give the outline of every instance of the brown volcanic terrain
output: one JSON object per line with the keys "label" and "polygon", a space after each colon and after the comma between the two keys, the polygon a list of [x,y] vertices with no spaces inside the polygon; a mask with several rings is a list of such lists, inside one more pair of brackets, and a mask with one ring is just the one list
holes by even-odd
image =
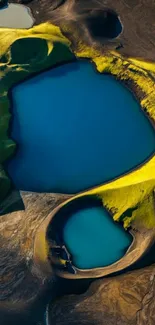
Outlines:
{"label": "brown volcanic terrain", "polygon": [[81,295],[75,295],[65,296],[49,306],[49,324],[64,325],[155,325],[155,267],[151,266],[142,270],[139,270],[119,276],[95,281],[85,293]]}
{"label": "brown volcanic terrain", "polygon": [[[36,324],[36,319],[41,316],[39,314],[44,314],[44,307],[48,301],[47,294],[48,290],[50,290],[50,296],[57,293],[57,289],[55,289],[55,278],[52,274],[49,279],[36,268],[33,262],[33,249],[35,233],[40,224],[47,216],[51,210],[53,208],[68,198],[68,196],[62,195],[27,193],[21,193],[23,202],[23,204],[19,195],[15,190],[4,202],[3,205],[0,205],[1,220],[0,225],[0,325],[21,325],[32,325]],[[8,205],[9,206],[9,214],[8,211]],[[16,211],[11,213],[11,211]]]}
{"label": "brown volcanic terrain", "polygon": [[[56,297],[63,294],[63,286],[68,286],[67,293],[75,292],[75,282],[71,280],[63,280],[57,279],[51,273],[50,280],[36,268],[33,261],[33,247],[34,237],[39,225],[52,209],[69,197],[62,195],[27,193],[22,192],[22,198],[25,206],[25,210],[18,211],[14,204],[18,205],[18,197],[16,193],[8,199],[17,212],[7,213],[7,200],[4,202],[6,207],[3,212],[4,214],[1,218],[1,232],[0,241],[1,245],[0,256],[1,269],[0,288],[0,313],[1,325],[29,325],[42,325],[45,323],[38,321],[43,315],[46,303],[51,299],[52,301],[49,308],[49,324],[58,325],[155,325],[155,267],[154,265],[117,276],[96,280],[84,294],[74,295],[70,294],[55,301]],[[79,279],[76,287],[80,287],[80,283]],[[88,287],[88,281],[84,288]],[[18,208],[22,208],[21,203]]]}
{"label": "brown volcanic terrain", "polygon": [[[104,51],[108,49],[117,49],[117,51],[123,55],[131,57],[138,57],[147,60],[155,60],[155,53],[154,49],[155,45],[155,2],[152,0],[94,0],[39,0],[14,0],[9,2],[15,2],[27,4],[32,11],[36,24],[49,21],[58,25],[63,29],[65,25],[69,30],[68,36],[76,42],[74,38],[74,31],[78,31],[78,37],[90,44],[104,49]],[[103,24],[103,31],[105,25],[102,22],[106,16],[105,12],[110,10],[118,15],[122,25],[122,32],[114,39],[105,38],[105,31],[102,38],[101,34],[102,24]],[[101,22],[99,27],[98,34],[94,35],[94,18]]]}
{"label": "brown volcanic terrain", "polygon": [[[65,0],[15,0],[11,2],[25,3],[31,10],[35,19],[35,24],[39,24],[43,22],[49,21],[56,24],[62,28],[70,39],[72,39],[75,47],[77,40],[74,36],[74,30],[78,35],[78,39],[82,39],[90,45],[101,48],[104,51],[111,49],[117,50],[120,54],[131,57],[136,57],[146,60],[155,60],[155,1],[151,0]],[[95,281],[84,295],[69,295],[50,305],[49,314],[49,324],[65,325],[155,325],[155,266],[153,265],[142,269],[121,275]],[[1,220],[1,236],[0,240],[1,244],[0,259],[1,266],[0,301],[0,313],[1,325],[24,324],[25,315],[26,311],[21,309],[28,305],[33,306],[36,299],[40,300],[40,305],[36,304],[39,311],[43,296],[43,291],[46,291],[46,280],[41,274],[36,274],[33,268],[33,241],[38,226],[41,221],[49,212],[52,206],[54,207],[65,199],[64,197],[59,198],[56,196],[46,198],[46,206],[44,206],[38,195],[31,206],[29,203],[30,197],[26,198],[25,202],[27,210],[20,213],[16,212],[12,214],[4,215]],[[105,32],[102,36],[101,27],[98,35],[93,26],[94,17],[106,18],[106,14],[102,13],[108,11],[117,13],[122,25],[122,33],[116,38],[110,38],[105,37]],[[29,321],[25,320],[25,324],[37,324],[32,318],[33,312],[29,313]],[[15,313],[18,316],[16,320],[12,317]],[[44,214],[39,213],[44,209]]]}

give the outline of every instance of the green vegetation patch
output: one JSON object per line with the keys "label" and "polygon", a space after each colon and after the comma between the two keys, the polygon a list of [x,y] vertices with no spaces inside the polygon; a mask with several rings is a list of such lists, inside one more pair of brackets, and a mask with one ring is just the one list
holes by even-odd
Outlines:
{"label": "green vegetation patch", "polygon": [[10,91],[13,86],[36,74],[60,64],[61,64],[75,60],[75,57],[69,48],[69,42],[61,33],[58,27],[50,25],[50,29],[48,24],[43,24],[41,28],[35,27],[26,31],[13,30],[13,33],[6,29],[2,29],[4,33],[0,32],[0,42],[1,46],[0,53],[0,203],[3,200],[13,186],[8,176],[5,172],[3,166],[4,162],[15,153],[16,145],[10,137],[9,133],[10,133],[9,129],[11,118],[11,93]]}

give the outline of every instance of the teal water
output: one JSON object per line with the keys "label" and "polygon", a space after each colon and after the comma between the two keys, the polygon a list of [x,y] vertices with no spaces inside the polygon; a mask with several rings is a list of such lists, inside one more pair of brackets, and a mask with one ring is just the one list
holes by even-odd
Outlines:
{"label": "teal water", "polygon": [[72,257],[73,264],[79,268],[87,269],[88,268],[103,267],[111,264],[123,257],[127,249],[130,245],[132,241],[132,236],[123,229],[119,224],[114,222],[107,212],[101,207],[92,207],[77,211],[69,218],[64,227],[63,232],[63,236],[65,244]]}
{"label": "teal water", "polygon": [[30,79],[15,87],[12,92],[13,102],[13,115],[11,135],[18,145],[17,153],[8,163],[6,167],[17,188],[23,190],[47,192],[75,193],[111,180],[131,170],[146,160],[155,150],[155,134],[151,125],[142,112],[137,102],[128,90],[111,76],[99,74],[89,62],[79,61],[50,70]]}

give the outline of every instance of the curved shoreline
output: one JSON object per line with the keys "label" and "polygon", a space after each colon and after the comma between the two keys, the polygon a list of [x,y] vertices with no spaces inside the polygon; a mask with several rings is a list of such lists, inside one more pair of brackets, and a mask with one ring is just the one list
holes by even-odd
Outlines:
{"label": "curved shoreline", "polygon": [[[8,97],[10,101],[10,111],[13,116],[13,112],[12,105],[13,107],[12,90],[13,88],[25,82],[42,73],[50,71],[50,70],[65,64],[69,64],[73,62],[80,61],[89,61],[91,65],[92,64],[94,69],[96,73],[100,73],[97,69],[97,67],[95,63],[88,57],[89,58],[82,58],[74,57],[73,59],[66,62],[57,63],[51,67],[44,69],[39,72],[35,72],[30,75],[25,77],[24,80],[16,82],[15,84],[11,86],[8,92]],[[65,193],[59,192],[55,192],[53,193],[59,194],[76,195],[77,193],[80,194],[84,193],[90,190],[92,190],[103,185],[105,185],[117,180],[118,179],[130,174],[139,169],[148,163],[155,155],[155,151],[154,151],[145,159],[134,167],[119,175],[113,178],[97,184],[93,186],[77,192],[73,193],[69,193],[69,192]],[[141,106],[140,100],[137,95],[131,87],[127,86],[127,85],[123,80],[119,79],[116,78],[118,77],[112,74],[113,73],[104,72],[100,74],[107,75],[108,75],[115,79],[115,80],[121,84],[131,92],[134,98],[134,100],[138,101],[141,111],[149,121],[153,129],[155,130],[155,121],[145,112]],[[17,152],[18,148],[18,143],[16,143],[16,148],[14,154]],[[8,129],[8,134],[10,134],[10,132]],[[34,192],[31,190],[27,190],[32,192]]]}
{"label": "curved shoreline", "polygon": [[[116,62],[112,62],[115,59],[113,54],[110,54],[110,56],[104,56],[100,53],[95,50],[93,50],[86,48],[86,52],[81,52],[77,50],[75,53],[77,58],[88,59],[95,64],[95,68],[97,68],[97,64],[101,63],[102,68],[97,69],[98,73],[109,73],[119,80],[124,83],[130,82],[135,83],[135,79],[130,78],[136,75],[140,83],[142,78],[144,78],[144,82],[146,80],[150,81],[148,73],[144,69],[139,69],[141,75],[138,75],[139,72],[134,71],[130,72],[128,68],[128,64],[132,65],[126,59],[121,57],[117,58],[117,61],[121,59],[121,65],[118,61],[116,67]],[[151,163],[155,157],[154,152],[152,158],[149,157],[141,166],[137,166],[134,170],[128,172],[118,177],[114,180],[110,181],[104,185],[96,186],[92,189],[96,194],[100,195],[100,191],[108,191],[108,186],[106,189],[106,184],[111,184],[111,188],[115,189],[119,188],[118,186],[114,187],[112,185],[117,181],[122,180],[122,185],[120,187],[123,188],[129,186],[129,183],[132,185],[138,184],[138,181],[144,183],[144,189],[145,187],[145,182],[150,180],[149,176],[143,179],[143,174],[146,167],[150,168],[150,175],[151,173],[152,167]],[[51,272],[51,270],[46,263],[47,253],[46,237],[44,237],[45,234],[45,225],[43,225],[44,231],[41,232],[43,241],[44,242],[40,241],[40,237],[36,236],[34,247],[34,255],[35,261],[39,268],[43,268],[43,273],[47,271]],[[148,102],[142,104],[141,99],[138,95],[138,90],[135,91],[133,90],[130,83],[129,90],[134,92],[134,96],[140,101],[140,105],[142,110],[142,113],[145,114],[147,118],[149,118],[145,111],[145,104],[147,104],[146,110],[151,114],[148,107],[151,107],[152,101],[152,92],[145,92],[145,87],[139,88],[139,84],[137,89],[141,89],[142,93]],[[142,229],[140,231],[141,244],[144,250],[138,252],[141,257],[151,244],[154,239],[154,228],[151,230],[147,230],[145,229],[144,233],[144,237]],[[132,249],[136,242],[136,236],[133,230],[133,236],[135,236],[132,246],[128,252],[124,257],[126,261],[125,266],[123,263],[123,269],[130,265],[139,258],[137,256],[137,250],[134,254]],[[93,269],[91,276],[98,277],[108,274],[116,272],[118,268],[118,270],[122,269],[122,262],[121,260],[117,266],[114,262],[114,269],[108,267],[105,271],[97,270],[96,276]],[[48,35],[44,36],[44,29],[40,32],[40,28],[38,33],[36,32],[34,36],[33,32],[35,28],[30,29],[26,32],[30,33],[30,37],[42,37],[44,39],[49,42],[49,39],[51,39],[51,44],[53,44],[50,32]],[[60,34],[58,38],[58,42],[62,43],[68,45],[69,47],[70,41],[63,36],[60,31]],[[91,188],[85,191],[73,196],[72,199],[85,195],[91,195]],[[142,176],[132,183],[133,178],[136,172],[142,170]],[[38,256],[38,247],[40,247],[40,254],[43,248],[42,256]],[[126,184],[123,180],[127,178],[132,180],[131,181]],[[154,129],[155,125],[152,121],[153,120],[154,122],[153,115],[150,121]],[[84,271],[85,275],[84,277],[90,277],[90,272],[89,274]],[[127,62],[127,66],[121,66],[122,62]],[[44,71],[44,67],[41,70],[37,71],[37,74]],[[52,29],[51,25],[47,23],[46,27],[47,27]],[[68,200],[66,200],[61,206],[67,204]],[[81,275],[79,272],[79,277],[83,277],[83,271]],[[28,35],[24,33],[24,37],[29,37],[29,34]],[[152,181],[155,181],[153,174],[152,175]],[[56,28],[58,35],[60,29]],[[147,190],[152,192],[152,187]],[[145,241],[145,247],[143,247],[143,241]],[[8,100],[6,94],[5,95],[5,100]],[[51,65],[47,70],[52,69]],[[110,207],[106,207],[110,212]],[[59,275],[63,276],[60,271]],[[54,209],[52,213],[56,213]],[[31,74],[28,78],[33,76]],[[76,58],[72,54],[72,57]],[[123,74],[123,73],[125,73],[125,78]],[[25,80],[25,76],[22,80]],[[148,192],[148,196],[151,192]],[[115,207],[115,203],[114,205],[111,207]],[[47,223],[49,219],[47,217]],[[60,65],[62,62],[60,60]],[[135,66],[132,64],[133,68]],[[51,220],[51,215],[49,217]],[[145,230],[147,233],[145,235]],[[115,68],[115,71],[112,69]],[[130,259],[128,260],[129,255]],[[144,240],[146,236],[146,240]],[[11,42],[12,45],[12,39]],[[147,237],[148,233],[148,239]]]}
{"label": "curved shoreline", "polygon": [[[52,227],[52,222],[58,211],[66,204],[66,200],[65,202],[56,207],[41,224],[36,233],[34,245],[34,263],[37,268],[41,269],[42,272],[48,276],[53,272],[52,265],[53,265],[54,269],[54,273],[58,276],[68,279],[98,278],[123,270],[130,266],[139,260],[152,245],[155,241],[155,229],[148,230],[144,229],[137,232],[137,229],[132,229],[129,231],[133,238],[133,240],[131,244],[128,248],[125,254],[121,259],[116,262],[105,267],[99,267],[91,269],[79,269],[73,265],[73,269],[75,270],[75,274],[68,273],[67,271],[61,269],[61,260],[57,259],[52,259],[54,263],[51,263],[48,257],[48,250],[49,252],[48,244],[46,236],[49,225]],[[70,200],[75,200],[76,198],[74,197]],[[50,244],[50,248],[52,247]]]}
{"label": "curved shoreline", "polygon": [[[132,92],[136,100],[138,100],[138,101],[141,107],[140,97],[139,99],[137,92],[134,92],[134,87],[131,87],[131,85],[127,85],[127,82],[124,80],[120,80],[122,79],[112,73],[104,71],[103,72],[99,71],[98,71],[96,63],[95,63],[93,58],[91,58],[91,55],[87,57],[82,55],[82,56],[75,51],[74,52],[74,53],[77,57],[77,58],[75,56],[75,60],[80,57],[83,59],[89,60],[95,65],[95,69],[97,72],[98,73],[107,73],[110,75],[111,75],[120,82]],[[97,187],[95,186],[99,186],[102,184],[106,184],[126,175],[140,168],[153,158],[155,154],[154,151],[152,154],[141,163],[133,168],[134,169],[131,169],[111,180],[107,181],[103,182],[105,183],[100,183],[94,186],[93,188]],[[30,76],[24,77],[24,81],[30,78],[31,78],[39,73],[46,71],[52,68],[51,66],[45,69],[43,67],[42,70],[35,73],[32,73]],[[155,123],[152,117],[151,119],[142,107],[141,108],[143,112],[143,113],[150,122],[153,127],[154,129],[155,127]],[[15,86],[20,82],[22,82],[22,80],[13,84],[9,90],[9,94],[11,92],[11,88]],[[57,65],[59,65],[63,64],[63,62],[61,62]],[[85,189],[83,192],[88,190],[89,189]],[[9,100],[10,99],[10,95],[8,95]],[[113,54],[112,56],[113,58],[115,56]],[[130,80],[133,82],[131,78],[129,81],[130,83]],[[116,58],[118,59],[118,57],[115,57]],[[119,59],[121,59],[120,56]],[[126,59],[125,59],[126,61],[128,60]],[[69,62],[71,62],[70,60]],[[57,66],[56,64],[55,66]],[[33,31],[33,28],[32,29]],[[101,57],[102,59],[102,56]],[[123,58],[122,59],[123,61]],[[145,95],[145,92],[144,93]]]}

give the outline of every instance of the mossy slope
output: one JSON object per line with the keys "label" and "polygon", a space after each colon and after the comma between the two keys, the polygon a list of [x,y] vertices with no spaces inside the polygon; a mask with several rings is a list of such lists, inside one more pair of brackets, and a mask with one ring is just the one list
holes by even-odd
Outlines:
{"label": "mossy slope", "polygon": [[[0,160],[0,165],[14,152],[15,144],[8,137],[8,128],[10,117],[9,108],[8,91],[12,85],[24,79],[32,74],[52,66],[59,62],[72,60],[74,57],[69,48],[70,43],[61,33],[58,27],[46,23],[33,28],[29,30],[8,30],[4,29],[0,30],[0,39],[1,47],[0,51],[1,59],[1,83],[0,118],[1,128],[0,126],[1,138],[0,145],[1,149]],[[109,183],[73,197],[74,200],[78,196],[95,194],[101,197],[105,206],[112,214],[115,220],[120,220],[124,221],[124,227],[127,228],[131,223],[149,228],[155,227],[154,200],[155,178],[155,156],[137,170]],[[87,46],[79,41],[76,48],[75,55],[80,58],[89,58],[96,66],[97,70],[101,73],[105,72],[114,75],[117,79],[122,81],[133,91],[140,103],[142,108],[154,124],[155,118],[155,81],[154,76],[155,68],[155,64],[151,63],[146,63],[133,58],[124,58],[114,52],[103,53]],[[1,185],[3,180],[5,191],[0,190],[0,198],[5,195],[9,187],[9,182],[2,168],[0,169]],[[30,56],[30,49],[32,54]]]}
{"label": "mossy slope", "polygon": [[[110,212],[112,214],[115,221],[123,221],[125,228],[128,228],[131,224],[137,228],[142,227],[149,229],[155,227],[155,202],[154,197],[155,181],[155,177],[154,173],[155,169],[155,156],[150,161],[137,170],[130,173],[129,174],[109,183],[95,188],[84,193],[81,193],[70,200],[75,199],[84,195],[95,195],[99,196],[102,200],[104,205]],[[68,201],[64,203],[65,205]]]}
{"label": "mossy slope", "polygon": [[[155,227],[155,199],[154,195],[155,187],[155,156],[137,170],[134,171],[109,183],[85,192],[74,197],[73,199],[85,195],[93,195],[95,194],[101,198],[105,207],[110,211],[115,221],[123,221],[125,229],[131,225],[136,228],[140,229],[142,227],[149,229]],[[144,62],[137,59],[120,57],[117,52],[109,52],[104,53],[89,47],[79,41],[77,43],[76,56],[80,58],[88,58],[94,63],[98,72],[103,73],[109,73],[115,76],[118,80],[123,82],[134,94],[139,102],[143,110],[150,120],[150,121],[155,127],[155,63]]]}
{"label": "mossy slope", "polygon": [[61,33],[58,27],[48,24],[43,24],[28,30],[20,30],[0,29],[0,201],[6,196],[11,186],[11,182],[10,180],[4,171],[2,164],[14,153],[16,145],[9,137],[9,126],[11,114],[10,113],[10,98],[8,97],[8,93],[11,87],[17,83],[34,74],[60,63],[73,60],[75,58],[69,48],[70,43]]}

